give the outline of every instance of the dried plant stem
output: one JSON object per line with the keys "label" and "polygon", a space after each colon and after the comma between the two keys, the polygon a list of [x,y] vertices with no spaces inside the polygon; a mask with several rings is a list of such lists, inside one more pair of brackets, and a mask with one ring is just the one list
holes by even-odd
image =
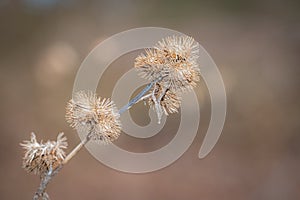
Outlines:
{"label": "dried plant stem", "polygon": [[45,191],[47,186],[50,181],[61,169],[63,165],[61,165],[57,167],[54,171],[51,168],[49,171],[42,179],[39,187],[33,198],[33,200],[37,200],[41,197],[44,200],[45,198],[45,200],[49,199],[48,195]]}
{"label": "dried plant stem", "polygon": [[142,91],[131,100],[130,99],[129,103],[124,106],[119,110],[119,114],[121,114],[125,112],[125,111],[130,109],[132,106],[140,101],[146,99],[144,98],[149,96],[145,94],[154,86],[152,85],[154,85],[165,77],[167,76],[162,76],[157,79],[152,81],[148,84],[147,85]]}
{"label": "dried plant stem", "polygon": [[143,96],[149,91],[156,82],[157,81],[152,81],[154,82],[149,83],[140,93],[131,100],[130,101],[129,103],[124,106],[119,110],[119,114],[121,114],[125,112],[125,111],[129,109],[135,104],[140,101]]}
{"label": "dried plant stem", "polygon": [[[24,167],[27,171],[36,173],[41,175],[41,182],[32,200],[44,199],[42,200],[48,200],[50,196],[45,192],[48,184],[51,180],[92,138],[104,142],[111,142],[119,137],[121,130],[119,119],[120,115],[128,110],[135,104],[143,100],[148,100],[149,105],[154,106],[158,119],[158,123],[160,123],[164,111],[165,114],[176,112],[180,105],[180,99],[176,92],[184,91],[192,88],[196,86],[196,82],[199,81],[200,73],[197,60],[199,57],[199,44],[190,37],[179,37],[175,36],[168,37],[159,42],[153,50],[146,50],[146,55],[142,54],[135,59],[135,66],[143,77],[151,81],[146,87],[118,111],[111,100],[98,98],[95,93],[78,93],[78,103],[74,97],[68,102],[67,109],[66,118],[71,127],[76,128],[83,128],[90,127],[87,136],[64,158],[64,150],[67,146],[66,138],[61,133],[57,138],[57,142],[38,143],[34,134],[31,137],[31,141],[25,141],[22,145],[26,150],[24,161]],[[33,162],[33,158],[37,158],[40,160]]]}
{"label": "dried plant stem", "polygon": [[144,101],[152,96],[152,93],[150,93],[146,95],[141,98],[137,103],[140,101],[143,101],[144,99]]}
{"label": "dried plant stem", "polygon": [[[59,166],[53,170],[51,168],[48,172],[41,180],[40,186],[39,187],[33,198],[33,200],[37,200],[40,198],[44,199],[48,199],[49,198],[46,192],[45,191],[48,184],[55,175],[62,169],[64,165],[68,163],[82,148],[84,146],[90,141],[91,137],[91,131],[85,138],[85,139],[80,142],[65,158]],[[156,98],[153,97],[154,93],[146,94],[153,86],[156,87],[155,84],[163,78],[160,78],[150,83],[136,96],[127,104],[124,106],[119,110],[119,114],[121,114],[132,107],[133,105],[142,100],[144,100],[149,97],[152,96],[152,97],[155,101],[156,104],[158,104]]]}
{"label": "dried plant stem", "polygon": [[90,136],[89,135],[77,145],[65,158],[62,163],[62,165],[64,165],[79,152],[84,145],[90,140]]}
{"label": "dried plant stem", "polygon": [[158,120],[158,124],[162,123],[161,122],[162,113],[162,109],[160,105],[160,103],[161,102],[157,101],[156,95],[155,97],[155,93],[157,89],[157,85],[155,85],[151,95],[152,99],[154,103],[156,112],[157,114]]}

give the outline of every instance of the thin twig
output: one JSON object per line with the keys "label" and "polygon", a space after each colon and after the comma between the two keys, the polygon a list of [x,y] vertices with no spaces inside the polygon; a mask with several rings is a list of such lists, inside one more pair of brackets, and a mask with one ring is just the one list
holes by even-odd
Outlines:
{"label": "thin twig", "polygon": [[53,177],[60,171],[63,165],[58,166],[54,171],[53,171],[51,167],[50,168],[50,169],[47,174],[43,177],[39,187],[33,198],[33,200],[38,200],[40,197],[47,198],[48,195],[46,194],[45,193],[46,188],[48,184],[52,178]]}
{"label": "thin twig", "polygon": [[131,100],[130,99],[129,103],[124,106],[119,110],[119,114],[121,114],[125,112],[125,111],[129,109],[135,104],[140,101],[140,100],[152,87],[156,82],[157,81],[153,81],[147,85],[140,93]]}
{"label": "thin twig", "polygon": [[141,100],[142,100],[142,99],[145,95],[153,86],[154,85],[158,82],[162,80],[162,79],[167,76],[165,75],[160,77],[155,80],[151,81],[142,91],[131,100],[130,99],[129,103],[124,106],[119,110],[119,114],[121,114],[125,112],[125,111],[129,109],[135,104]]}
{"label": "thin twig", "polygon": [[151,92],[150,94],[148,94],[142,97],[137,103],[140,101],[146,100],[147,99],[151,97],[152,96]]}
{"label": "thin twig", "polygon": [[88,136],[83,139],[85,140],[83,140],[69,153],[65,158],[62,163],[62,165],[64,165],[73,157],[77,154],[79,150],[81,150],[82,147],[89,141],[91,137],[88,134]]}
{"label": "thin twig", "polygon": [[162,109],[160,104],[161,103],[156,100],[158,100],[155,95],[155,93],[157,89],[157,85],[155,85],[153,90],[151,94],[152,99],[154,103],[155,109],[157,114],[158,120],[158,124],[160,124],[162,115]]}

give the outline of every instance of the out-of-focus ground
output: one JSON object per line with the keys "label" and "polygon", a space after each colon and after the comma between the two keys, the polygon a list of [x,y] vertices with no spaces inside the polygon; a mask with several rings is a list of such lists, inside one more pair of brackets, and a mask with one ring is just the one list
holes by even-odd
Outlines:
{"label": "out-of-focus ground", "polygon": [[[0,74],[1,101],[0,106],[1,127],[0,154],[1,158],[0,171],[1,182],[0,199],[31,199],[39,183],[38,177],[26,173],[21,167],[23,151],[18,144],[29,137],[29,133],[34,130],[39,140],[55,139],[58,132],[65,131],[71,148],[79,142],[79,137],[67,124],[64,119],[66,101],[70,99],[75,75],[81,63],[94,46],[111,35],[135,27],[156,26],[174,29],[192,36],[209,52],[218,66],[226,86],[228,101],[228,109],[226,122],[221,138],[209,156],[202,160],[198,159],[197,155],[207,129],[210,117],[210,99],[203,79],[195,90],[199,98],[201,109],[201,118],[200,127],[196,139],[186,153],[170,167],[148,174],[126,174],[110,169],[96,160],[84,149],[73,159],[49,185],[48,192],[53,199],[77,199],[180,200],[184,199],[195,200],[203,199],[218,200],[222,199],[239,200],[280,200],[284,199],[295,200],[300,199],[300,102],[299,98],[300,84],[300,2],[290,0],[286,1],[238,1],[234,0],[209,2],[193,1],[139,1],[135,0],[113,1],[94,1],[22,0],[17,1],[1,0],[0,5]],[[162,132],[153,138],[144,140],[135,139],[123,135],[117,143],[123,148],[138,152],[146,152],[160,147],[170,141],[176,132],[181,115],[177,114],[171,116]],[[138,52],[132,52],[114,62],[99,83],[98,92],[105,97],[109,97],[116,80],[133,66],[133,61]],[[131,112],[137,123],[147,125],[146,108],[140,103]]]}

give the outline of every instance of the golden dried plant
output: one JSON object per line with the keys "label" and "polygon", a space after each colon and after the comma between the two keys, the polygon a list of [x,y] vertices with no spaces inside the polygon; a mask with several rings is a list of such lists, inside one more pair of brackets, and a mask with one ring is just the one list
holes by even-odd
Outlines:
{"label": "golden dried plant", "polygon": [[67,147],[66,137],[61,132],[57,137],[57,141],[37,142],[35,134],[32,132],[30,141],[24,141],[21,145],[25,150],[25,154],[23,158],[23,167],[26,171],[41,175],[41,182],[39,187],[33,198],[35,200],[40,198],[45,199],[50,199],[46,192],[46,187],[50,181],[70,159],[74,157],[81,148],[91,140],[97,141],[105,144],[110,143],[118,138],[121,131],[120,114],[130,109],[133,105],[142,100],[147,100],[149,105],[156,110],[158,118],[158,123],[160,123],[162,115],[166,115],[177,112],[181,104],[181,98],[182,92],[192,89],[200,79],[200,72],[198,64],[199,52],[199,45],[193,38],[186,36],[171,36],[161,40],[153,49],[146,49],[146,53],[138,56],[135,60],[134,66],[142,77],[151,81],[139,94],[118,111],[114,103],[109,99],[97,97],[95,93],[82,91],[75,93],[72,99],[67,103],[66,110],[66,119],[70,126],[86,136],[66,157],[64,151]]}

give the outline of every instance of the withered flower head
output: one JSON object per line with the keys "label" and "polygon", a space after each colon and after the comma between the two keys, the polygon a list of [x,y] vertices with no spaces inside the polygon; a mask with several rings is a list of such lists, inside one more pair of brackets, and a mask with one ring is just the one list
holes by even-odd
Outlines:
{"label": "withered flower head", "polygon": [[119,119],[120,116],[116,107],[113,102],[109,99],[102,99],[97,97],[95,93],[90,92],[86,92],[80,91],[74,95],[74,98],[69,101],[66,108],[66,119],[70,126],[74,128],[87,134],[91,134],[91,139],[103,143],[109,143],[119,137],[121,131],[121,127]]}
{"label": "withered flower head", "polygon": [[36,137],[34,133],[31,133],[31,137],[30,141],[23,141],[25,142],[20,144],[25,150],[25,154],[23,158],[23,168],[28,172],[33,172],[34,174],[38,174],[42,176],[43,176],[51,169],[55,170],[54,169],[59,166],[64,159],[65,155],[65,153],[63,149],[66,149],[68,144],[67,144],[66,140],[67,140],[63,133],[59,133],[56,141],[48,141],[45,143],[41,142],[37,142]]}
{"label": "withered flower head", "polygon": [[[168,115],[170,113],[177,113],[181,103],[181,97],[177,95],[169,89],[166,90],[165,94],[163,94],[163,87],[158,84],[156,84],[157,87],[155,88],[154,95],[155,99],[159,99],[162,94],[162,96],[160,102],[160,106],[161,106],[165,114],[166,115]],[[155,108],[155,103],[152,97],[148,99],[148,105],[149,103],[150,107]]]}
{"label": "withered flower head", "polygon": [[173,37],[168,37],[159,42],[153,49],[146,50],[146,54],[142,54],[138,56],[135,60],[135,68],[139,71],[141,76],[151,81],[161,78],[160,82],[165,88],[169,88],[174,91],[184,91],[188,89],[191,89],[196,86],[196,82],[199,82],[200,72],[197,60],[199,56],[199,45],[192,37],[184,36],[171,36]]}

